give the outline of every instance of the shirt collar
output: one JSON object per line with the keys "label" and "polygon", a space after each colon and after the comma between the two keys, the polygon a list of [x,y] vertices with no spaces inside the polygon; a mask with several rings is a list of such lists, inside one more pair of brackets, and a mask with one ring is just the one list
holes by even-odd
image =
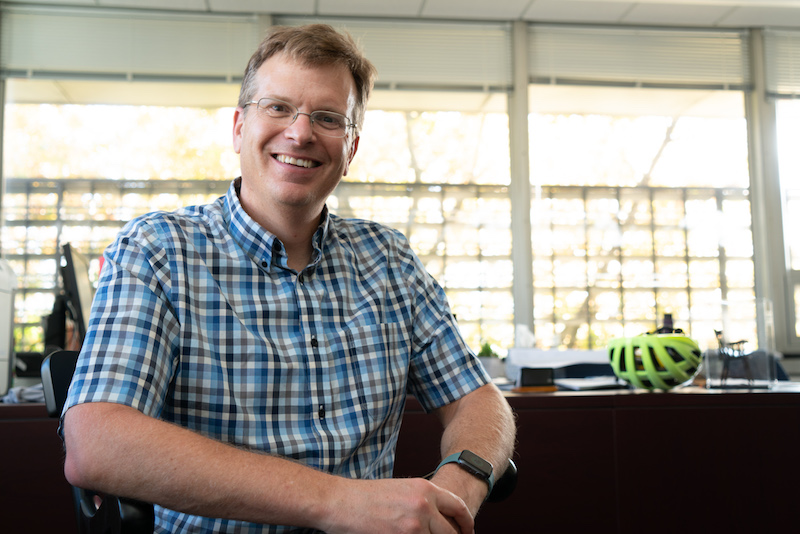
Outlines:
{"label": "shirt collar", "polygon": [[[242,249],[257,265],[270,270],[276,265],[287,268],[287,261],[284,246],[276,236],[262,227],[247,214],[242,206],[238,196],[241,182],[241,176],[232,182],[225,196],[225,221],[233,238]],[[327,206],[324,206],[320,220],[320,224],[312,238],[313,249],[311,263],[315,267],[321,259],[325,243],[328,237],[331,219]]]}

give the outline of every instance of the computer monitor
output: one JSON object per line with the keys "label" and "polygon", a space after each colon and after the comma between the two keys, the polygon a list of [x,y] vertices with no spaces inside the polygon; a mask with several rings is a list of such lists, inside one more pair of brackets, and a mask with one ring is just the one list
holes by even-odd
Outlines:
{"label": "computer monitor", "polygon": [[70,313],[74,322],[78,337],[81,343],[85,335],[90,313],[91,305],[94,295],[94,288],[89,277],[89,261],[87,257],[80,253],[68,243],[63,245],[63,255],[66,262],[62,266],[62,276],[65,295]]}

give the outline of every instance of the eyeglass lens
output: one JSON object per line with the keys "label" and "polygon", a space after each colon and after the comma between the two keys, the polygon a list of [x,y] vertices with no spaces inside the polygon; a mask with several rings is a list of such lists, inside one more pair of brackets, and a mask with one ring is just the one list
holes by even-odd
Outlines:
{"label": "eyeglass lens", "polygon": [[338,113],[327,111],[314,111],[309,114],[300,112],[296,107],[289,103],[280,100],[268,98],[262,98],[257,102],[257,106],[260,116],[271,121],[281,123],[291,124],[301,115],[305,115],[309,116],[313,127],[318,133],[329,136],[338,137],[345,137],[347,130],[349,121],[345,116]]}

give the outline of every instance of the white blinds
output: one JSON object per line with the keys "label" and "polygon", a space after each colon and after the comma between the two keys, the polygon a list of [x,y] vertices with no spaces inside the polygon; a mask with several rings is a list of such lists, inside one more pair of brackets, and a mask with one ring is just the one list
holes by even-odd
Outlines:
{"label": "white blinds", "polygon": [[[0,44],[0,68],[8,75],[32,77],[83,77],[91,79],[131,79],[237,81],[264,28],[256,16],[220,15],[78,8],[68,9],[7,6],[3,8]],[[543,25],[531,24],[528,33],[529,76],[539,83],[578,83],[668,87],[748,88],[751,84],[747,32],[734,30],[717,30]],[[511,25],[505,22],[483,23],[364,19],[320,19],[351,32],[361,42],[367,54],[379,69],[378,88],[504,91],[512,85]],[[796,67],[800,40],[796,32],[769,31],[769,45],[777,52],[766,57],[774,79],[772,91],[796,93],[800,83],[800,68]],[[294,25],[313,21],[309,17],[274,17],[274,23]]]}
{"label": "white blinds", "polygon": [[738,88],[750,86],[748,43],[745,32],[731,31],[685,30],[644,28],[532,25],[529,29],[528,45],[529,73],[533,81],[541,83],[575,83],[665,87],[705,87]]}
{"label": "white blinds", "polygon": [[[261,37],[261,28],[256,16],[223,16],[161,13],[156,11],[120,11],[96,9],[23,8],[5,7],[2,13],[0,49],[0,67],[7,75],[44,78],[63,77],[98,79],[171,80],[178,79],[221,80],[240,79],[246,63]],[[422,89],[429,88],[491,90],[505,90],[511,84],[511,50],[510,25],[506,23],[462,23],[333,19],[323,21],[348,30],[362,43],[368,56],[379,69],[378,87]],[[275,17],[274,22],[280,24],[302,24],[312,22],[309,18]]]}
{"label": "white blinds", "polygon": [[126,11],[14,8],[3,8],[0,47],[0,68],[8,75],[48,78],[58,77],[100,79],[216,80],[223,81],[240,78],[248,60],[259,40],[258,22],[255,17],[219,16]]}
{"label": "white blinds", "polygon": [[[424,89],[429,88],[492,90],[508,88],[511,84],[511,48],[510,25],[505,23],[459,23],[341,19],[323,20],[315,19],[349,31],[360,42],[366,54],[378,69],[377,87],[386,88]],[[276,17],[275,23],[287,25],[296,25],[312,22],[306,18]]]}
{"label": "white blinds", "polygon": [[800,31],[770,29],[764,32],[765,63],[766,71],[766,84],[767,92],[774,96],[795,98],[800,96]]}

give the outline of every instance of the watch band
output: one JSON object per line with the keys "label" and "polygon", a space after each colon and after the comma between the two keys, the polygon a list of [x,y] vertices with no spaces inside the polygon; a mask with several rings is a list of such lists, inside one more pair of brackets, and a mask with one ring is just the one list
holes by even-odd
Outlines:
{"label": "watch band", "polygon": [[[487,499],[493,489],[495,481],[492,464],[476,455],[470,451],[465,450],[460,452],[451,454],[442,460],[434,472],[438,471],[442,466],[451,463],[455,463],[474,476],[486,482],[488,486]],[[476,465],[478,461],[482,462],[485,466]]]}

